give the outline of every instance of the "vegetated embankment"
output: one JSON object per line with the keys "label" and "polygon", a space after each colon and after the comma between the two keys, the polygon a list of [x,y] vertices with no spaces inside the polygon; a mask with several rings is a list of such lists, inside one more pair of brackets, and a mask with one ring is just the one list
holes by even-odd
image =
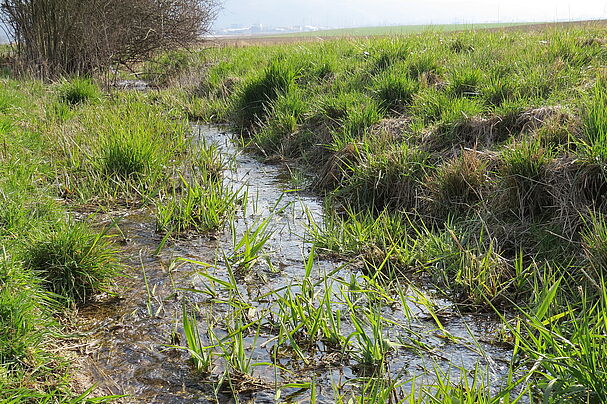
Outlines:
{"label": "vegetated embankment", "polygon": [[197,55],[171,55],[157,61],[148,72],[160,82],[179,85],[167,97],[175,97],[191,118],[230,123],[254,149],[271,160],[286,160],[315,173],[314,190],[325,194],[334,214],[311,232],[319,251],[340,256],[356,256],[393,279],[405,274],[420,273],[465,310],[517,313],[517,320],[504,320],[504,328],[532,383],[531,390],[554,402],[604,401],[607,397],[603,339],[607,330],[604,315],[607,304],[605,282],[607,234],[606,213],[607,88],[605,31],[601,28],[574,29],[567,27],[539,32],[467,32],[277,46],[211,49]]}

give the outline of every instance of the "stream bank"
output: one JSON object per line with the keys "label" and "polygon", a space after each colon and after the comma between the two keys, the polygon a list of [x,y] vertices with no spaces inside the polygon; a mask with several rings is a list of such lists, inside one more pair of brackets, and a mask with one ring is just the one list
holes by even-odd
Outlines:
{"label": "stream bank", "polygon": [[[293,403],[309,400],[312,394],[321,403],[335,402],[338,395],[358,394],[368,374],[354,359],[320,341],[305,353],[310,363],[306,364],[294,353],[277,347],[275,328],[281,314],[276,305],[286,291],[301,292],[302,279],[306,279],[306,261],[313,246],[307,241],[310,223],[323,223],[323,204],[320,198],[291,188],[286,167],[265,164],[242,152],[219,127],[194,126],[194,135],[207,142],[217,144],[232,168],[226,172],[226,182],[246,199],[230,226],[216,234],[171,241],[156,255],[164,236],[156,233],[153,215],[146,211],[132,212],[119,219],[119,228],[128,242],[123,253],[129,273],[119,281],[119,298],[93,304],[82,310],[83,327],[89,335],[86,348],[82,350],[84,368],[104,394],[126,395],[124,402],[173,403],[228,402],[233,400],[231,392],[215,390],[218,378],[229,366],[217,344],[212,350],[217,358],[210,374],[195,373],[188,351],[173,349],[173,345],[186,346],[183,330],[183,307],[193,310],[199,321],[199,330],[205,343],[214,346],[208,327],[222,341],[227,334],[221,323],[235,311],[229,301],[235,295],[247,305],[246,318],[257,324],[242,336],[250,363],[265,363],[252,368],[251,383],[237,395],[244,402],[275,403],[276,390],[282,386],[282,400],[289,396]],[[430,292],[404,282],[392,302],[378,305],[383,320],[382,332],[385,340],[392,342],[385,359],[385,374],[390,379],[401,380],[405,391],[417,380],[431,380],[436,369],[459,376],[459,368],[473,372],[477,367],[486,370],[486,379],[496,385],[506,376],[511,353],[509,349],[491,344],[497,325],[493,320],[479,316],[457,314],[452,304],[444,299],[435,299]],[[336,311],[348,311],[341,297],[346,285],[365,284],[365,276],[347,263],[317,258],[309,274],[316,293],[323,294],[323,287],[332,288],[330,300]],[[234,240],[239,240],[264,223],[271,235],[263,248],[265,252],[253,270],[237,274],[237,291],[223,289],[218,281],[229,282],[232,275],[225,259],[233,253]],[[344,316],[343,333],[353,335],[355,328]],[[438,308],[441,313],[438,326],[434,311],[428,308]]]}

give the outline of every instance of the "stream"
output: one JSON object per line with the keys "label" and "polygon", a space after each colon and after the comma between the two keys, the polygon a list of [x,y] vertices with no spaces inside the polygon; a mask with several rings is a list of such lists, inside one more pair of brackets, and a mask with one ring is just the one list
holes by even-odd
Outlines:
{"label": "stream", "polygon": [[[323,206],[322,199],[304,191],[293,190],[288,169],[284,166],[266,164],[241,151],[219,127],[193,126],[194,136],[217,145],[231,163],[225,180],[248,198],[232,224],[219,233],[167,242],[159,254],[155,254],[164,237],[156,233],[153,214],[148,210],[125,213],[116,219],[126,241],[124,253],[127,274],[119,280],[118,297],[98,301],[82,309],[82,328],[87,335],[85,347],[81,349],[82,367],[103,394],[126,395],[119,402],[156,403],[184,403],[235,402],[231,395],[211,384],[227,365],[219,359],[211,376],[195,372],[188,352],[170,347],[187,344],[183,335],[182,314],[184,305],[196,308],[200,332],[206,344],[207,324],[217,324],[234,309],[225,302],[229,294],[210,278],[225,280],[230,278],[223,257],[233,252],[233,236],[238,241],[247,230],[267,219],[273,234],[265,246],[268,259],[262,260],[252,271],[238,276],[238,294],[251,305],[250,318],[270,317],[273,310],[272,293],[301,282],[305,274],[305,263],[312,247],[306,237],[311,221],[322,224]],[[382,316],[390,320],[384,326],[385,337],[391,341],[400,341],[387,356],[388,374],[401,381],[403,390],[417,381],[430,381],[437,370],[459,377],[460,369],[474,370],[477,366],[486,372],[485,381],[497,385],[507,374],[511,351],[494,343],[497,323],[487,316],[457,314],[451,302],[434,297],[430,290],[419,290],[412,286],[401,291],[407,304],[382,305]],[[254,327],[244,340],[252,363],[266,363],[253,368],[253,376],[260,386],[244,390],[238,397],[240,402],[275,403],[277,387],[290,383],[314,382],[317,403],[336,402],[336,395],[356,393],[364,373],[349,359],[336,359],[334,353],[321,343],[309,355],[313,366],[304,366],[295,355],[286,353],[280,356],[279,366],[270,366],[276,336],[269,327]],[[355,265],[328,260],[316,258],[311,276],[319,284],[328,277],[337,294],[339,287],[363,276]],[[281,390],[281,402],[309,402],[311,390],[294,384]],[[441,330],[425,305],[420,303],[426,298],[441,309]],[[423,349],[414,349],[403,341],[411,340],[412,335]],[[344,322],[344,330],[348,331],[352,326]],[[219,326],[216,334],[225,335]],[[199,266],[191,261],[209,264]]]}

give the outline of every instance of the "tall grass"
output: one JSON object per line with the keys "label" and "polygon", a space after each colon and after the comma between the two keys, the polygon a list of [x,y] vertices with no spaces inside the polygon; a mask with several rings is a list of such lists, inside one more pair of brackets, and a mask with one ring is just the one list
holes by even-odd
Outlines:
{"label": "tall grass", "polygon": [[487,173],[487,162],[477,153],[473,151],[463,151],[459,157],[456,157],[439,167],[430,179],[429,186],[431,201],[438,213],[444,216],[454,215],[460,213],[466,213],[472,205],[481,201],[486,194],[488,182]]}
{"label": "tall grass", "polygon": [[547,177],[548,165],[551,161],[551,152],[542,148],[538,141],[530,141],[514,146],[503,153],[501,171],[504,181],[506,205],[521,217],[538,215],[544,213],[547,208],[553,206],[552,198],[547,189]]}
{"label": "tall grass", "polygon": [[51,292],[66,299],[68,303],[82,303],[91,298],[94,293],[107,289],[110,281],[118,274],[119,266],[116,260],[114,249],[109,243],[104,233],[96,233],[86,226],[81,224],[67,222],[48,232],[44,232],[32,238],[25,248],[25,260],[27,267],[33,271],[43,281],[42,285]]}
{"label": "tall grass", "polygon": [[178,236],[183,235],[191,231],[200,232],[219,230],[224,223],[229,220],[237,202],[241,199],[240,190],[234,190],[224,182],[223,174],[227,164],[216,146],[207,144],[203,141],[199,146],[192,145],[192,160],[187,168],[178,173],[179,180],[171,189],[161,195],[156,204],[156,224],[157,230]]}
{"label": "tall grass", "polygon": [[119,101],[108,101],[82,110],[76,117],[59,124],[65,128],[59,136],[59,154],[53,157],[58,169],[64,173],[64,185],[69,191],[67,195],[74,202],[108,205],[116,203],[129,204],[147,203],[161,192],[170,188],[177,172],[186,170],[187,161],[195,159],[195,149],[187,149],[192,140],[189,134],[189,127],[182,114],[173,110],[165,111],[161,105],[148,103],[145,95],[126,93],[119,96]]}
{"label": "tall grass", "polygon": [[59,100],[63,103],[72,106],[76,106],[82,104],[99,100],[101,96],[101,93],[99,89],[90,79],[79,78],[75,78],[70,81],[67,81],[59,86],[58,91]]}
{"label": "tall grass", "polygon": [[377,78],[374,84],[375,96],[383,108],[390,110],[403,111],[412,101],[414,96],[418,89],[419,84],[408,76],[397,70],[393,69]]}
{"label": "tall grass", "polygon": [[0,365],[7,371],[15,371],[32,366],[38,366],[41,359],[44,355],[42,351],[42,344],[47,335],[48,331],[54,327],[53,321],[44,310],[44,306],[40,307],[40,302],[50,303],[49,297],[45,295],[40,286],[40,281],[29,272],[20,267],[19,262],[12,258],[5,256],[0,259],[0,329],[2,337],[0,339]]}
{"label": "tall grass", "polygon": [[187,180],[181,176],[181,189],[173,189],[165,199],[160,199],[157,204],[156,211],[156,226],[158,231],[176,235],[183,235],[189,231],[204,232],[219,229],[222,224],[226,222],[233,211],[238,197],[238,193],[229,189],[221,182],[212,181],[206,182],[195,179]]}
{"label": "tall grass", "polygon": [[293,66],[283,60],[276,60],[268,65],[262,73],[248,82],[244,84],[239,93],[234,106],[235,114],[234,118],[236,124],[248,129],[260,121],[265,117],[265,112],[272,102],[276,100],[279,96],[287,93],[296,86],[295,80],[298,73]]}
{"label": "tall grass", "polygon": [[51,86],[37,81],[3,79],[0,83],[0,295],[0,402],[101,402],[105,399],[89,399],[90,390],[81,395],[74,394],[70,364],[63,354],[65,344],[58,343],[65,331],[63,317],[73,315],[72,309],[85,304],[103,292],[112,293],[113,282],[122,269],[117,246],[96,223],[95,215],[71,215],[68,211],[92,212],[98,209],[113,210],[129,205],[155,204],[159,196],[174,188],[178,178],[195,174],[214,181],[220,180],[223,167],[216,151],[188,147],[193,143],[189,126],[182,111],[163,105],[155,94],[115,93],[105,97],[91,80],[75,79]]}
{"label": "tall grass", "polygon": [[599,81],[595,86],[592,93],[588,98],[586,102],[584,118],[584,137],[580,139],[582,155],[590,164],[603,164],[607,158],[607,108],[605,107],[607,99],[607,90],[603,81]]}
{"label": "tall grass", "polygon": [[353,173],[343,182],[342,187],[337,194],[342,197],[348,199],[357,206],[380,210],[386,207],[405,207],[409,209],[414,208],[419,181],[423,179],[426,168],[428,155],[422,151],[406,144],[402,144],[378,153],[371,152],[365,153],[361,164],[351,168]]}

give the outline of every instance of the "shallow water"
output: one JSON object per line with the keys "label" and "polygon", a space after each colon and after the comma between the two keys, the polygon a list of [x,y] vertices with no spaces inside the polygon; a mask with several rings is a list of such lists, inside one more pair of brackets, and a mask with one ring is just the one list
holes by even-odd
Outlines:
{"label": "shallow water", "polygon": [[[83,311],[84,328],[89,334],[89,342],[84,357],[85,368],[103,393],[126,394],[125,402],[170,403],[230,402],[231,397],[213,393],[212,383],[225,365],[219,360],[213,376],[195,373],[186,352],[167,347],[171,345],[185,345],[181,324],[182,306],[198,307],[201,334],[206,334],[205,318],[220,319],[231,311],[229,305],[217,301],[229,295],[218,288],[214,297],[192,290],[203,290],[210,285],[202,271],[221,279],[227,279],[228,273],[222,262],[223,252],[232,253],[232,237],[229,227],[217,234],[168,243],[159,255],[154,254],[163,237],[155,233],[153,213],[144,211],[128,214],[121,218],[119,226],[128,242],[124,251],[129,275],[119,281],[121,298],[92,304]],[[266,247],[271,265],[263,263],[248,274],[238,277],[240,296],[256,310],[251,315],[269,316],[273,300],[267,294],[282,287],[301,282],[304,275],[304,263],[311,247],[304,239],[311,220],[321,223],[323,212],[322,199],[304,192],[294,191],[285,179],[290,177],[285,167],[265,164],[241,152],[219,128],[195,126],[193,135],[220,146],[221,150],[232,162],[233,169],[228,171],[226,180],[235,188],[247,193],[246,212],[239,212],[233,227],[238,240],[249,226],[270,217],[273,235]],[[389,354],[389,372],[395,378],[405,381],[415,378],[431,380],[433,369],[438,368],[445,372],[453,372],[459,367],[472,370],[477,366],[487,370],[487,379],[498,383],[507,371],[511,351],[491,344],[496,326],[493,320],[479,316],[444,315],[440,318],[446,331],[438,329],[424,305],[417,303],[412,288],[403,294],[410,296],[407,311],[397,304],[384,307],[381,314],[395,324],[384,329],[385,335],[392,341],[422,341],[426,347],[422,351],[399,346]],[[357,380],[363,374],[349,361],[336,361],[334,352],[319,343],[317,351],[309,354],[314,366],[305,366],[293,355],[281,355],[280,364],[293,372],[282,371],[270,366],[255,367],[253,375],[268,384],[266,389],[256,389],[239,397],[246,402],[274,402],[275,386],[290,382],[316,382],[318,402],[334,402],[335,390],[345,393],[357,389]],[[339,262],[317,260],[311,275],[318,281],[330,272],[337,292],[340,280],[348,284],[352,275],[361,276],[355,268]],[[256,341],[252,334],[245,339],[254,362],[271,362],[272,331],[262,328]],[[308,390],[284,389],[282,399],[291,395],[293,403],[309,400]],[[432,299],[446,313],[452,312],[449,301]],[[178,260],[181,258],[213,264],[209,269]],[[432,300],[431,293],[427,291],[423,295]],[[351,327],[345,322],[344,331]],[[225,333],[218,327],[217,334]]]}

